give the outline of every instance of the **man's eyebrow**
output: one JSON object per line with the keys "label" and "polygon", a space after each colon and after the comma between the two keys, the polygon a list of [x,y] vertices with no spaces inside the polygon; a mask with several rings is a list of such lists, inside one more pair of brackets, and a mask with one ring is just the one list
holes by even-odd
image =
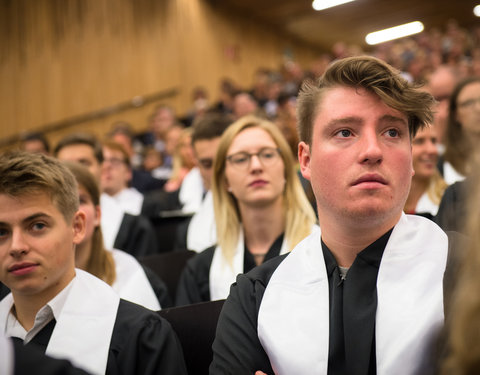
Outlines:
{"label": "man's eyebrow", "polygon": [[42,212],[37,212],[39,213],[35,213],[23,219],[22,222],[27,222],[35,220],[41,218],[50,218],[50,215],[47,214]]}
{"label": "man's eyebrow", "polygon": [[360,117],[352,116],[347,116],[349,117],[345,117],[334,119],[333,119],[327,123],[326,128],[327,129],[335,128],[335,127],[339,126],[354,125],[358,125],[362,123],[363,123],[363,121]]}
{"label": "man's eyebrow", "polygon": [[399,122],[403,123],[404,125],[408,125],[408,123],[406,119],[401,117],[390,115],[385,115],[380,118],[380,122],[392,123]]}
{"label": "man's eyebrow", "polygon": [[[35,213],[23,219],[22,218],[22,223],[27,223],[31,221],[33,221],[39,218],[50,218],[50,215],[47,214],[42,212],[37,212],[39,213]],[[7,222],[0,221],[0,227],[8,227],[11,225]]]}

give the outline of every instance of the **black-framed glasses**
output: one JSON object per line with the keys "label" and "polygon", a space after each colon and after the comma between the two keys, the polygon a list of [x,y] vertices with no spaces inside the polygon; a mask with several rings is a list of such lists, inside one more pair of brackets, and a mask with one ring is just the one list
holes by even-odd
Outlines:
{"label": "black-framed glasses", "polygon": [[226,157],[226,160],[233,166],[238,169],[243,170],[247,169],[250,164],[252,156],[257,156],[261,164],[266,167],[270,166],[276,163],[280,158],[280,151],[278,148],[266,147],[261,149],[257,153],[239,152],[235,153]]}

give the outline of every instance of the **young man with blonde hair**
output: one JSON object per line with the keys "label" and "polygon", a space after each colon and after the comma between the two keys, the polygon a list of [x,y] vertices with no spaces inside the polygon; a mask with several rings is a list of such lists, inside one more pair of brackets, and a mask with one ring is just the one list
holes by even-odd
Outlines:
{"label": "young man with blonde hair", "polygon": [[0,281],[9,287],[11,291],[0,303],[0,328],[6,336],[11,336],[27,345],[37,346],[49,356],[70,360],[75,365],[93,374],[179,374],[186,373],[180,346],[169,324],[154,312],[119,298],[110,286],[86,272],[75,268],[75,247],[85,236],[85,213],[79,209],[77,183],[71,172],[58,160],[38,154],[21,152],[0,155],[0,273]]}

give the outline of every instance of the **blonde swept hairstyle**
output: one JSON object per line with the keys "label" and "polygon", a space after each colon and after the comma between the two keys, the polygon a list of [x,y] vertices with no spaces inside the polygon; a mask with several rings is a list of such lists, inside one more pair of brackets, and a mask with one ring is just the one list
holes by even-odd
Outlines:
{"label": "blonde swept hairstyle", "polygon": [[221,138],[214,164],[212,190],[217,236],[217,242],[229,264],[232,264],[233,258],[241,228],[241,219],[237,201],[235,197],[227,191],[225,172],[227,152],[236,136],[247,128],[258,128],[263,130],[271,136],[278,148],[285,167],[285,186],[283,196],[283,201],[285,216],[285,239],[290,252],[301,240],[311,233],[312,227],[316,222],[316,217],[312,207],[306,196],[296,173],[295,161],[290,148],[287,142],[278,127],[270,121],[253,116],[246,116],[236,121],[226,129]]}
{"label": "blonde swept hairstyle", "polygon": [[[112,254],[104,248],[103,237],[100,224],[94,230],[91,240],[91,250],[87,265],[84,270],[97,277],[110,285],[114,284],[116,277],[116,272],[114,260]],[[64,161],[65,165],[75,177],[79,187],[83,187],[91,198],[93,204],[96,206],[100,206],[100,194],[98,186],[94,176],[89,171],[87,168],[79,163]]]}
{"label": "blonde swept hairstyle", "polygon": [[77,184],[73,175],[60,161],[54,158],[40,154],[21,151],[10,151],[0,155],[0,194],[4,194],[12,197],[18,197],[41,193],[47,194],[65,219],[66,222],[70,222],[79,208]]}

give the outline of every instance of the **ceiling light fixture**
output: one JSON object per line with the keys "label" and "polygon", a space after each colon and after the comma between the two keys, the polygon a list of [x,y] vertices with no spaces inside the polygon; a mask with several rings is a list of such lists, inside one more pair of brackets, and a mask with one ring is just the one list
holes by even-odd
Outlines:
{"label": "ceiling light fixture", "polygon": [[397,26],[374,32],[368,34],[365,38],[368,45],[373,45],[396,39],[411,35],[422,32],[424,29],[424,25],[419,21],[415,21],[409,23]]}
{"label": "ceiling light fixture", "polygon": [[312,4],[313,9],[317,11],[323,10],[329,8],[346,3],[350,2],[355,0],[314,0]]}
{"label": "ceiling light fixture", "polygon": [[480,5],[476,5],[473,10],[473,12],[475,16],[480,17]]}

